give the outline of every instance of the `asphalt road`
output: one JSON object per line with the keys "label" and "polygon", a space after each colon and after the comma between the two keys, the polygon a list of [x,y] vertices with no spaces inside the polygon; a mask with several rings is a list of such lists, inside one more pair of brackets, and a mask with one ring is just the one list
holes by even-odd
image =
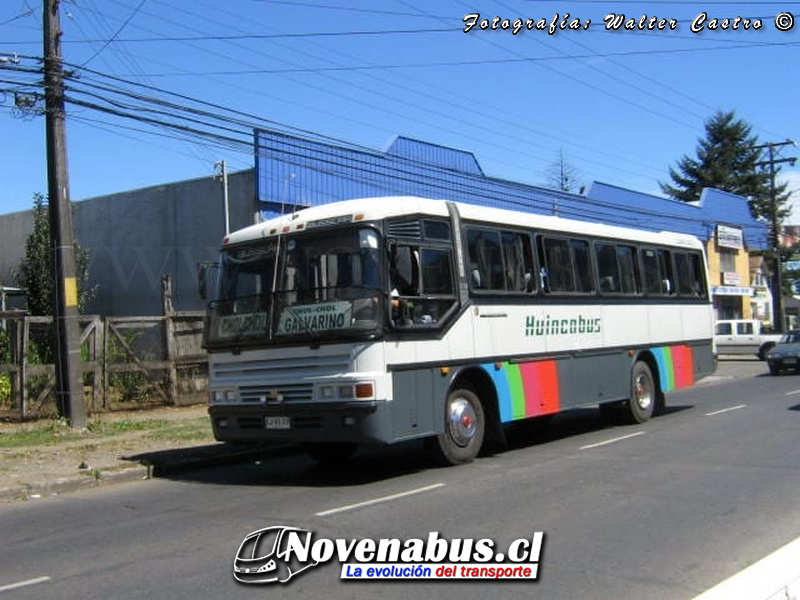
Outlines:
{"label": "asphalt road", "polygon": [[[637,426],[607,426],[594,408],[557,416],[544,432],[520,432],[511,449],[458,468],[433,468],[418,444],[360,453],[345,468],[323,469],[301,455],[285,455],[231,467],[184,473],[180,477],[117,486],[0,507],[0,594],[5,598],[261,598],[421,598],[674,599],[691,598],[800,535],[800,444],[800,376],[768,377],[764,363],[747,360],[722,361],[715,377],[695,388],[669,395],[667,414]],[[250,532],[280,524],[313,530],[315,539],[427,539],[431,531],[446,539],[490,539],[501,549],[516,539],[545,533],[537,582],[383,582],[341,581],[338,561],[307,569],[285,585],[245,586],[233,581],[232,562],[243,538]]]}

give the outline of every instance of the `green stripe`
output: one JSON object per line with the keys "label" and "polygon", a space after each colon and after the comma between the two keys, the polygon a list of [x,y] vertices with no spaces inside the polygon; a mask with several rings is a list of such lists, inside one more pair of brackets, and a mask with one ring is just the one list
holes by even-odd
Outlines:
{"label": "green stripe", "polygon": [[665,392],[671,391],[675,389],[675,375],[672,351],[670,346],[664,346],[656,349],[658,352],[657,356],[660,358],[659,363],[661,372],[662,386],[662,390]]}
{"label": "green stripe", "polygon": [[515,419],[520,419],[525,417],[525,400],[524,389],[520,370],[518,364],[505,363],[503,367],[507,377],[511,398],[512,417]]}

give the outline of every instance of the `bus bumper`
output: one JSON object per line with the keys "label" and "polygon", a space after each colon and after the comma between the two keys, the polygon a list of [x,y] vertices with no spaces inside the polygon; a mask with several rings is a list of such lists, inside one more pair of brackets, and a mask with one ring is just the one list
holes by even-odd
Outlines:
{"label": "bus bumper", "polygon": [[390,405],[385,401],[373,400],[332,403],[315,403],[275,406],[210,405],[209,412],[215,440],[226,442],[307,443],[322,442],[387,443],[394,441],[393,436]]}

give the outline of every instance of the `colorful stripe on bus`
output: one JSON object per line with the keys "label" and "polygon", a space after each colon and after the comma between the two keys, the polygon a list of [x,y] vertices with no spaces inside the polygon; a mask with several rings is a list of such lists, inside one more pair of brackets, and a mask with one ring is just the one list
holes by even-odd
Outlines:
{"label": "colorful stripe on bus", "polygon": [[501,423],[558,412],[560,405],[560,398],[557,365],[555,360],[543,360],[526,363],[486,363],[480,366],[492,377],[498,396]]}
{"label": "colorful stripe on bus", "polygon": [[651,350],[658,366],[661,391],[668,392],[677,389],[690,386],[694,383],[694,364],[692,350],[688,345],[661,346]]}
{"label": "colorful stripe on bus", "polygon": [[[500,362],[484,363],[480,365],[493,381],[498,397],[500,421],[505,422],[557,413],[561,407],[557,360],[543,360],[523,363]],[[692,385],[694,381],[694,368],[692,350],[688,345],[653,347],[651,351],[657,363],[661,390],[667,392]]]}

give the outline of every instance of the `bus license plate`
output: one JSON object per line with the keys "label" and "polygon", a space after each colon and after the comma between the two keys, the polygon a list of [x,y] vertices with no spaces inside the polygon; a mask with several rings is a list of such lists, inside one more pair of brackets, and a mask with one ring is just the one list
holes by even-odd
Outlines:
{"label": "bus license plate", "polygon": [[281,416],[269,416],[265,418],[265,425],[266,429],[274,429],[285,430],[291,428],[291,423],[289,417]]}

